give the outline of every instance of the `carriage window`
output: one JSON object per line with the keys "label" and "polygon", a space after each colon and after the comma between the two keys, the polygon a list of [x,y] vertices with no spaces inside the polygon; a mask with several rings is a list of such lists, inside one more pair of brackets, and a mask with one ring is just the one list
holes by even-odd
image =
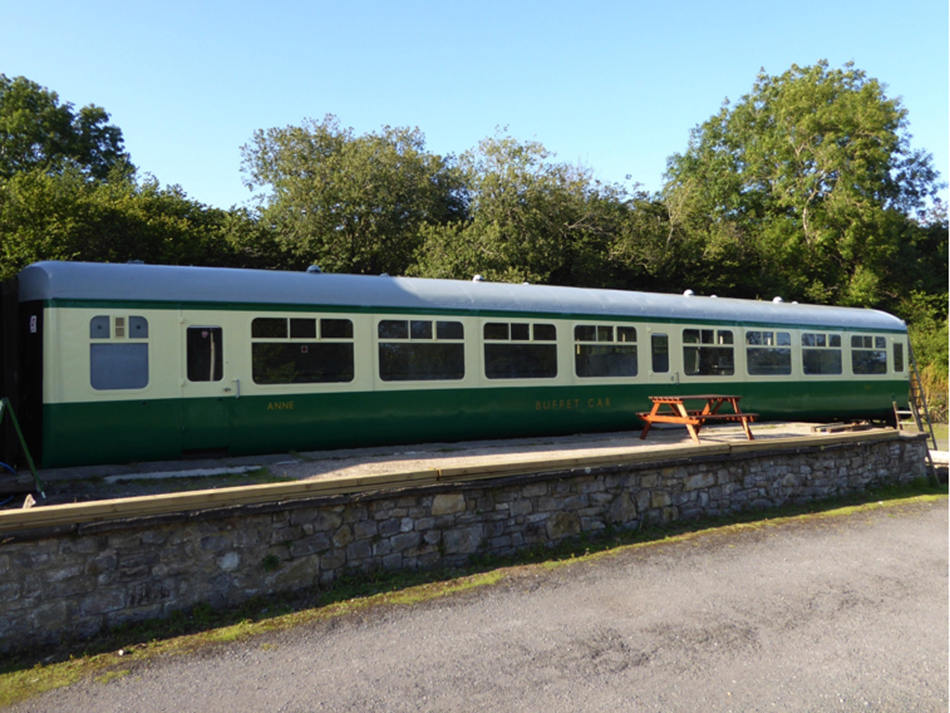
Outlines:
{"label": "carriage window", "polygon": [[904,367],[903,344],[896,341],[893,345],[893,357],[894,371],[897,373],[903,373]]}
{"label": "carriage window", "polygon": [[886,374],[887,368],[886,338],[880,336],[858,335],[852,335],[851,342],[852,372],[856,374],[868,375],[873,374]]}
{"label": "carriage window", "polygon": [[317,335],[316,319],[308,318],[290,318],[290,339],[315,339]]}
{"label": "carriage window", "polygon": [[636,329],[632,327],[595,325],[576,325],[575,330],[575,373],[580,377],[625,377],[637,375],[637,358]]}
{"label": "carriage window", "polygon": [[652,372],[657,373],[667,373],[669,370],[669,339],[667,334],[652,334],[651,339]]}
{"label": "carriage window", "polygon": [[96,390],[140,389],[148,386],[149,376],[148,344],[144,340],[148,335],[148,323],[146,318],[138,316],[118,316],[100,315],[90,319],[90,339],[97,340],[90,344],[90,384]]}
{"label": "carriage window", "polygon": [[129,316],[129,339],[143,339],[148,337],[148,322],[146,318],[138,316]]}
{"label": "carriage window", "polygon": [[490,379],[551,378],[557,377],[557,358],[556,327],[552,324],[535,324],[520,322],[488,322],[483,327],[485,367],[486,377]]}
{"label": "carriage window", "polygon": [[223,377],[223,333],[221,327],[188,327],[186,337],[187,359],[187,372],[188,380],[193,382],[212,381],[220,381]]}
{"label": "carriage window", "polygon": [[346,319],[286,318],[257,318],[252,321],[252,378],[255,383],[264,385],[275,384],[328,383],[351,382],[354,377],[354,353],[352,320]]}
{"label": "carriage window", "polygon": [[746,336],[747,352],[747,369],[749,375],[791,375],[791,340],[790,333],[784,332],[758,331],[747,331]]}
{"label": "carriage window", "polygon": [[826,374],[837,375],[842,373],[841,334],[811,333],[802,333],[802,362],[804,375],[822,375]]}
{"label": "carriage window", "polygon": [[334,319],[328,318],[320,320],[320,334],[322,339],[353,339],[353,325],[351,320],[347,319]]}
{"label": "carriage window", "polygon": [[148,367],[148,345],[144,343],[113,343],[96,343],[90,345],[90,379],[92,387],[97,390],[140,389],[148,385],[149,372]]}
{"label": "carriage window", "polygon": [[457,380],[464,378],[464,328],[461,322],[455,321],[411,320],[381,320],[378,326],[378,350],[380,378],[385,381],[424,381]]}
{"label": "carriage window", "polygon": [[257,318],[252,321],[252,338],[287,338],[287,318]]}
{"label": "carriage window", "polygon": [[93,317],[90,322],[90,339],[109,339],[111,336],[111,318],[106,315]]}
{"label": "carriage window", "polygon": [[704,329],[684,329],[683,334],[684,373],[693,376],[725,376],[734,374],[734,357],[733,334],[731,330]]}

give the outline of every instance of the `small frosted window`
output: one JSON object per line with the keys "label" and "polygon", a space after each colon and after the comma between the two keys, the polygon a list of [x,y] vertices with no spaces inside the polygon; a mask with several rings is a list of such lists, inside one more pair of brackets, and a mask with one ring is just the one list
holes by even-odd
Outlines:
{"label": "small frosted window", "polygon": [[90,322],[90,339],[109,339],[111,335],[110,322],[110,317],[106,315],[93,317]]}
{"label": "small frosted window", "polygon": [[148,337],[148,322],[146,318],[138,316],[131,316],[129,319],[129,337],[133,339],[143,339]]}
{"label": "small frosted window", "polygon": [[97,390],[135,389],[144,388],[148,383],[148,345],[144,343],[97,343],[90,345],[90,377],[92,387]]}

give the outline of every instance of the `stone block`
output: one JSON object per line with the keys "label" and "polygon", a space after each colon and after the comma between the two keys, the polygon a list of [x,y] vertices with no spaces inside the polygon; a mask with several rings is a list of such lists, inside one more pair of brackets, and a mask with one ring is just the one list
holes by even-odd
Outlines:
{"label": "stone block", "polygon": [[354,540],[353,533],[349,525],[343,525],[333,534],[332,541],[335,546],[339,548],[344,548]]}
{"label": "stone block", "polygon": [[616,498],[607,511],[607,521],[611,523],[626,523],[635,520],[638,514],[636,504],[630,497],[629,493],[623,492],[620,496]]}
{"label": "stone block", "polygon": [[459,513],[464,512],[466,508],[465,495],[461,492],[454,492],[450,493],[441,493],[434,496],[431,508],[431,514],[434,516],[439,516]]}
{"label": "stone block", "polygon": [[237,570],[241,562],[241,557],[236,551],[230,551],[219,557],[216,560],[217,567],[221,570],[227,572],[232,572]]}
{"label": "stone block", "polygon": [[560,512],[551,516],[546,523],[546,530],[549,537],[553,540],[558,540],[569,536],[573,536],[579,534],[581,530],[581,524],[577,515],[571,512]]}
{"label": "stone block", "polygon": [[377,535],[378,531],[378,527],[376,522],[371,520],[365,520],[363,521],[357,521],[352,523],[354,538],[358,540],[369,539]]}
{"label": "stone block", "polygon": [[417,532],[409,532],[396,535],[391,538],[392,548],[393,552],[399,552],[417,546],[421,541],[421,534]]}
{"label": "stone block", "polygon": [[372,557],[373,553],[372,545],[368,542],[364,541],[356,541],[347,546],[347,558],[351,561],[359,561],[366,560]]}
{"label": "stone block", "polygon": [[711,473],[699,473],[694,475],[688,476],[683,480],[683,490],[690,491],[710,487],[716,484],[717,477]]}
{"label": "stone block", "polygon": [[470,554],[476,552],[481,545],[484,535],[482,526],[474,526],[470,527],[450,530],[443,533],[443,547],[445,554]]}
{"label": "stone block", "polygon": [[521,497],[526,498],[534,498],[542,496],[549,492],[549,487],[547,482],[529,484],[524,487]]}
{"label": "stone block", "polygon": [[395,518],[391,518],[381,522],[380,521],[378,529],[378,536],[385,538],[394,535],[400,532],[401,521]]}

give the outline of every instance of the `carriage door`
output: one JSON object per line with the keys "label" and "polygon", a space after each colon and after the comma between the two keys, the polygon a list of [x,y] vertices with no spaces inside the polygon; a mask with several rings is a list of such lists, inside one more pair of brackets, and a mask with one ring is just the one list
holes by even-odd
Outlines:
{"label": "carriage door", "polygon": [[230,379],[224,331],[221,326],[210,324],[191,324],[184,318],[185,373],[182,382],[182,451],[222,450],[229,448],[231,413],[235,396],[234,382]]}

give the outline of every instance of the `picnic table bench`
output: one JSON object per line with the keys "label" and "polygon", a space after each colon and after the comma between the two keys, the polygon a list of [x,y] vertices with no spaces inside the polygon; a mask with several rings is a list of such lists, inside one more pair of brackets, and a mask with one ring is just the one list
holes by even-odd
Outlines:
{"label": "picnic table bench", "polygon": [[[740,422],[749,440],[754,440],[749,424],[757,418],[759,414],[742,412],[738,403],[742,396],[735,395],[706,394],[702,395],[667,396],[650,396],[653,406],[650,412],[637,414],[645,423],[639,439],[645,439],[653,423],[668,423],[685,425],[693,441],[699,445],[699,432],[706,423],[711,421],[730,422]],[[705,401],[703,408],[687,408],[686,401]],[[733,412],[719,413],[724,403],[730,404]]]}

